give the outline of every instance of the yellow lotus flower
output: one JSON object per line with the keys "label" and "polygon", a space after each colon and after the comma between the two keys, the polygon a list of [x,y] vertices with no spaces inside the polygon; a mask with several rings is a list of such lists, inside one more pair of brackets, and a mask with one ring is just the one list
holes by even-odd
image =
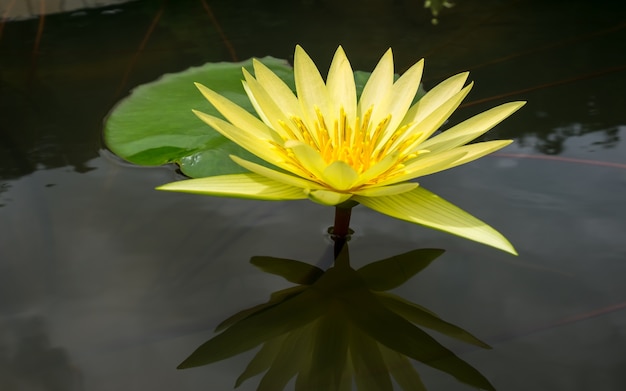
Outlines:
{"label": "yellow lotus flower", "polygon": [[510,243],[491,227],[428,191],[411,180],[469,162],[506,146],[512,140],[499,140],[464,145],[490,129],[521,107],[525,102],[507,103],[475,116],[434,137],[429,138],[451,115],[471,89],[472,84],[464,87],[468,72],[451,77],[432,89],[415,104],[411,105],[419,86],[423,68],[423,60],[419,61],[394,82],[394,69],[391,49],[385,53],[368,80],[358,101],[353,71],[343,50],[340,46],[333,57],[326,83],[313,62],[301,47],[295,49],[294,72],[297,95],[276,75],[259,61],[254,61],[254,77],[244,69],[244,88],[257,113],[257,117],[205,86],[196,84],[201,92],[226,120],[193,110],[199,118],[232,141],[275,167],[269,168],[235,156],[230,157],[251,173],[193,179],[166,184],[158,189],[211,195],[269,200],[310,199],[323,205],[338,205],[350,200],[390,216],[444,231],[515,253]]}

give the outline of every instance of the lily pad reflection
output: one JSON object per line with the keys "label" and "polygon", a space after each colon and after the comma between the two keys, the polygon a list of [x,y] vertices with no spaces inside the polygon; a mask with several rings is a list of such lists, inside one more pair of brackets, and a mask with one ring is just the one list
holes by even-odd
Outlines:
{"label": "lily pad reflection", "polygon": [[337,256],[334,266],[325,271],[300,261],[261,256],[252,258],[251,263],[266,272],[280,276],[299,285],[275,292],[266,303],[241,311],[222,322],[215,331],[222,331],[201,346],[179,365],[179,369],[208,365],[263,345],[234,384],[236,388],[251,377],[262,374],[257,390],[283,390],[295,376],[295,390],[352,390],[355,383],[358,390],[394,390],[393,381],[403,390],[427,390],[410,359],[447,373],[461,382],[480,389],[495,390],[489,381],[479,372],[429,335],[421,327],[427,328],[485,349],[490,347],[468,332],[443,320],[427,309],[386,291],[398,287],[425,268],[445,251],[436,249],[419,249],[369,264],[357,270],[350,267],[348,247],[346,243]]}

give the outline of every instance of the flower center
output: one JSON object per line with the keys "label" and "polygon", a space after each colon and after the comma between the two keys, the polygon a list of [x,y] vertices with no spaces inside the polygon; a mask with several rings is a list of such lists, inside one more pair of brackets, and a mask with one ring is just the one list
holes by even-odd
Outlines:
{"label": "flower center", "polygon": [[[317,116],[311,129],[300,117],[291,116],[291,125],[281,121],[281,126],[291,139],[306,143],[319,153],[325,163],[329,164],[335,161],[343,161],[352,167],[357,173],[361,174],[380,161],[391,152],[398,153],[397,165],[401,163],[411,156],[403,154],[408,146],[416,139],[417,135],[405,134],[410,124],[397,128],[391,135],[387,130],[391,117],[391,113],[377,123],[370,122],[374,107],[370,107],[361,117],[357,117],[352,124],[348,121],[344,109],[340,108],[338,117],[330,127],[319,108],[315,110]],[[294,154],[288,154],[292,159]]]}

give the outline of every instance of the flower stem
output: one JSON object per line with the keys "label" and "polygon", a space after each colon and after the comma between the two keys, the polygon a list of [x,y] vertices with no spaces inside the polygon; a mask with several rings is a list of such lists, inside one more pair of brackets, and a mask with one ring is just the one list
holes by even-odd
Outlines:
{"label": "flower stem", "polygon": [[335,210],[335,216],[333,229],[332,234],[335,238],[345,240],[350,233],[349,226],[352,207],[346,208],[337,206]]}
{"label": "flower stem", "polygon": [[334,255],[336,262],[343,249],[346,253],[345,254],[347,258],[347,242],[350,236],[354,232],[349,229],[352,208],[358,204],[357,202],[351,200],[335,206],[335,215],[334,224],[330,232],[332,240],[334,241]]}

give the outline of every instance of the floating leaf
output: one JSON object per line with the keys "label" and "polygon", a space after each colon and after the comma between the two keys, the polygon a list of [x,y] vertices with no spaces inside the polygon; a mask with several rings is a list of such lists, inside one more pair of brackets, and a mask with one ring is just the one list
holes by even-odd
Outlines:
{"label": "floating leaf", "polygon": [[[228,156],[232,154],[263,164],[260,160],[207,126],[192,113],[193,108],[211,115],[222,117],[219,113],[200,93],[194,85],[196,81],[217,91],[248,111],[253,112],[253,108],[242,86],[242,67],[252,71],[252,59],[238,63],[209,63],[177,73],[165,75],[153,82],[139,86],[133,90],[130,96],[118,103],[105,121],[104,140],[109,149],[122,158],[138,165],[157,166],[169,163],[177,163],[186,175],[194,178],[226,174],[242,173],[248,171],[236,164]],[[265,56],[261,61],[289,85],[293,86],[293,71],[287,61]]]}

